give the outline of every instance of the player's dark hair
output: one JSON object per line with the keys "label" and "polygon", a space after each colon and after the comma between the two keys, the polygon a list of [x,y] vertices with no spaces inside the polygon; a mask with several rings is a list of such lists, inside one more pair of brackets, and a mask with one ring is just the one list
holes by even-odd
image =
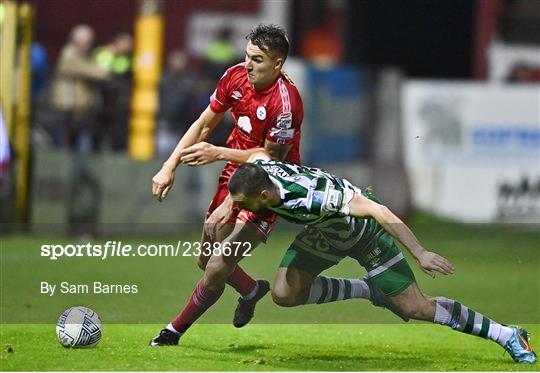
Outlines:
{"label": "player's dark hair", "polygon": [[231,194],[236,194],[241,193],[247,197],[251,197],[258,196],[263,190],[272,188],[273,184],[268,175],[261,166],[251,163],[247,163],[238,167],[232,175],[228,183],[228,189]]}
{"label": "player's dark hair", "polygon": [[271,51],[286,59],[289,51],[289,42],[284,29],[278,25],[272,24],[259,24],[251,30],[251,31],[246,37],[252,44],[258,47],[265,52]]}

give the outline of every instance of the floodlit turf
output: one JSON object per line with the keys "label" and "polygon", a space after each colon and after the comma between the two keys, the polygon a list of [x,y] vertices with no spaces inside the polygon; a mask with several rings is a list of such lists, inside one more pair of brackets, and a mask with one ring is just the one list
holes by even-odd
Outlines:
{"label": "floodlit turf", "polygon": [[[117,325],[106,326],[103,339],[97,347],[89,349],[66,349],[56,342],[54,334],[54,325],[4,326],[2,332],[1,370],[218,370],[317,370],[373,371],[382,370],[426,370],[430,371],[463,370],[481,371],[538,370],[538,365],[518,365],[494,343],[454,332],[447,328],[424,325],[253,325],[239,331],[228,325],[200,325],[193,328],[183,339],[181,346],[152,348],[145,345],[160,325]],[[528,327],[537,336],[540,329],[538,325]]]}
{"label": "floodlit turf", "polygon": [[[389,312],[372,307],[365,299],[284,309],[277,306],[267,296],[259,304],[254,322],[243,329],[234,329],[230,323],[237,295],[228,289],[218,303],[185,335],[179,348],[149,348],[146,344],[177,312],[192,290],[201,273],[195,266],[195,258],[117,258],[106,260],[81,258],[53,261],[40,257],[39,246],[45,242],[71,242],[67,237],[8,236],[1,238],[1,293],[0,370],[356,370],[477,370],[482,371],[539,370],[539,363],[532,366],[518,365],[494,343],[453,331],[446,327],[423,324],[403,324]],[[430,295],[445,295],[503,323],[518,323],[527,327],[532,334],[532,346],[540,349],[540,254],[538,230],[523,228],[510,229],[494,226],[467,226],[429,220],[417,220],[413,228],[426,248],[439,252],[456,264],[456,274],[450,277],[438,276],[434,280],[424,275],[410,259],[421,288]],[[55,339],[54,324],[61,311],[72,305],[83,305],[96,309],[104,322],[104,338],[96,348],[79,350],[65,349]],[[39,281],[96,281],[136,283],[140,286],[136,295],[99,295],[71,294],[50,296],[39,294]],[[255,277],[272,279],[282,254],[294,235],[276,231],[267,245],[259,248],[243,265]],[[351,260],[347,260],[324,274],[342,277],[361,277],[366,272]],[[169,239],[196,240],[194,235]],[[149,240],[140,238],[128,238],[140,242]]]}

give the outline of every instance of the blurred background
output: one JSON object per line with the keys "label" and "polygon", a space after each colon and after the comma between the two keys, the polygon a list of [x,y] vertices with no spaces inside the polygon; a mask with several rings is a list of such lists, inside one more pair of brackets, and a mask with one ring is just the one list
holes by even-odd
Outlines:
{"label": "blurred background", "polygon": [[[540,1],[530,0],[371,0],[140,0],[34,0],[0,2],[1,91],[0,164],[0,231],[57,229],[74,235],[129,231],[152,233],[163,230],[173,232],[189,223],[200,224],[215,189],[222,162],[200,168],[178,167],[174,189],[164,204],[157,203],[151,193],[151,179],[188,127],[206,107],[219,78],[227,68],[243,60],[247,32],[259,22],[274,22],[287,29],[292,48],[284,69],[299,88],[304,104],[301,151],[303,164],[323,167],[360,185],[371,185],[387,205],[405,218],[417,211],[458,222],[540,224]],[[213,134],[209,142],[223,146],[233,125],[228,114]]]}

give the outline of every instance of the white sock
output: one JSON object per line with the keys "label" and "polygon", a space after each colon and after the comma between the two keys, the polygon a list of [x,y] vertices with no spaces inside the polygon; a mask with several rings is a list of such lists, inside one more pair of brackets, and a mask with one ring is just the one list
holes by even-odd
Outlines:
{"label": "white sock", "polygon": [[496,342],[502,346],[504,346],[513,334],[513,329],[509,327],[496,323],[491,323],[489,329],[487,338],[492,340]]}
{"label": "white sock", "polygon": [[178,332],[173,326],[172,323],[169,323],[166,327],[166,329],[178,335],[182,335],[183,333]]}
{"label": "white sock", "polygon": [[504,346],[512,334],[512,329],[502,325],[471,309],[454,300],[442,297],[436,297],[436,309],[434,323],[450,326],[454,330],[492,340],[504,347]]}

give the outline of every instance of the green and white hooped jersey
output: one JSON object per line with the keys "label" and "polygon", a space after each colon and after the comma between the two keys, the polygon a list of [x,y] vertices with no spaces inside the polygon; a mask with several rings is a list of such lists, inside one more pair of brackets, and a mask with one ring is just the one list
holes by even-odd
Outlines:
{"label": "green and white hooped jersey", "polygon": [[254,163],[262,167],[268,174],[271,179],[279,188],[282,204],[269,209],[290,222],[308,225],[317,229],[331,246],[339,250],[348,250],[362,239],[368,232],[372,232],[368,219],[361,219],[348,216],[349,210],[349,203],[355,194],[362,194],[361,190],[345,179],[341,179],[321,169],[273,161],[256,160]]}

